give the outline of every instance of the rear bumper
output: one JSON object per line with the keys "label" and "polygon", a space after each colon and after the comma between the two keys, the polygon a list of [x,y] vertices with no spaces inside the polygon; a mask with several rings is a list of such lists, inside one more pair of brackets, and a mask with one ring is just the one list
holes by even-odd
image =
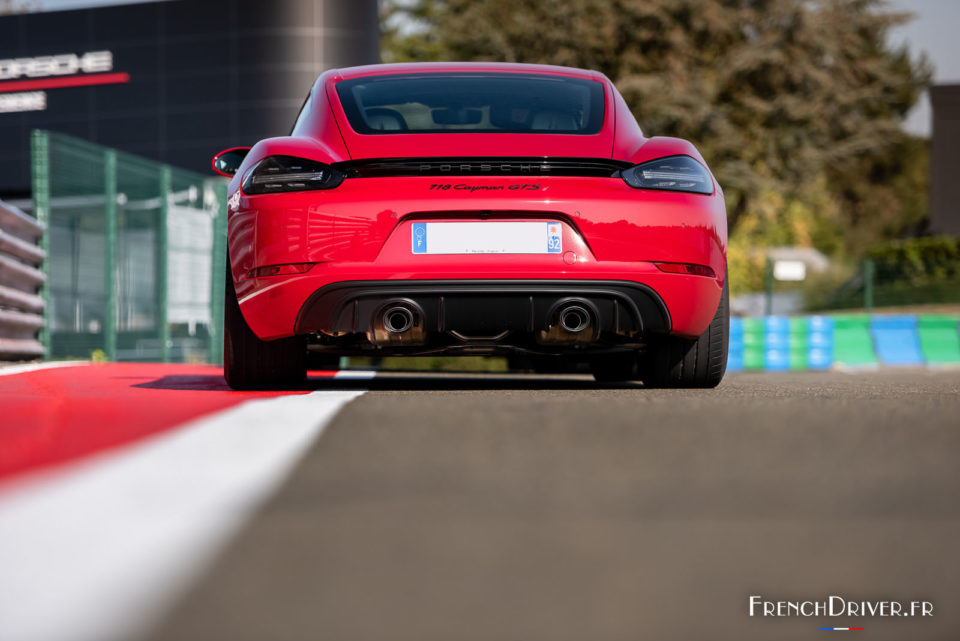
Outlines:
{"label": "rear bumper", "polygon": [[506,330],[535,334],[548,328],[555,305],[569,299],[586,300],[601,335],[635,338],[650,334],[700,335],[715,314],[722,288],[722,279],[660,272],[654,265],[632,263],[630,271],[605,270],[594,278],[583,278],[583,269],[578,269],[575,277],[558,278],[555,270],[513,276],[481,274],[417,273],[381,273],[368,268],[360,272],[345,271],[342,266],[319,265],[303,276],[275,278],[270,285],[241,300],[241,308],[250,327],[261,338],[270,339],[299,334],[319,334],[332,337],[372,333],[378,312],[389,302],[406,299],[423,312],[424,330],[432,334],[452,331],[469,336],[491,337]]}
{"label": "rear bumper", "polygon": [[[548,350],[567,347],[584,348],[637,342],[645,333],[670,331],[670,319],[664,303],[654,291],[644,285],[614,281],[460,281],[437,280],[433,281],[411,281],[347,282],[330,285],[315,292],[300,309],[295,329],[297,334],[323,334],[329,344],[356,342],[359,335],[376,347],[434,349],[465,347],[505,347]],[[401,331],[386,318],[392,313],[400,315],[396,319],[406,327]],[[560,321],[569,313],[567,327]]]}

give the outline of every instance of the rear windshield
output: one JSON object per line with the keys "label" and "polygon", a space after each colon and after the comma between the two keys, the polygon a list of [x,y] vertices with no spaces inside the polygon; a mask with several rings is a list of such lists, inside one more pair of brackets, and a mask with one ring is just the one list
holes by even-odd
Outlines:
{"label": "rear windshield", "polygon": [[544,75],[474,73],[426,74],[365,77],[338,82],[336,89],[351,127],[360,134],[431,133],[536,133],[597,134],[603,123],[604,100],[602,83],[592,80]]}

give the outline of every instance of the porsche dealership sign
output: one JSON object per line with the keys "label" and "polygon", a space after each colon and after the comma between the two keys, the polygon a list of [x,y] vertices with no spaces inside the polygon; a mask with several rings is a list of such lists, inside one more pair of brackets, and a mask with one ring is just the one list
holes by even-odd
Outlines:
{"label": "porsche dealership sign", "polygon": [[64,88],[124,83],[129,81],[129,73],[113,73],[113,55],[111,51],[93,51],[81,54],[71,53],[45,56],[12,58],[0,60],[0,113],[5,113],[46,110],[47,105],[46,90]]}
{"label": "porsche dealership sign", "polygon": [[[97,6],[0,15],[0,199],[24,199],[31,189],[31,130],[57,132],[194,171],[210,171],[210,156],[222,149],[289,131],[311,86],[325,69],[379,62],[379,25],[377,0],[353,0],[347,4],[325,0],[259,0],[251,3],[234,0],[142,0],[138,2],[78,3]],[[30,5],[73,5],[77,2],[34,2]]]}
{"label": "porsche dealership sign", "polygon": [[47,105],[45,92],[18,92],[16,93],[0,93],[0,113],[9,113],[29,111],[40,111],[45,110]]}
{"label": "porsche dealership sign", "polygon": [[81,55],[69,54],[0,60],[0,80],[7,80],[25,77],[31,78],[70,75],[80,73],[94,73],[107,72],[113,70],[113,54],[109,51],[94,51]]}

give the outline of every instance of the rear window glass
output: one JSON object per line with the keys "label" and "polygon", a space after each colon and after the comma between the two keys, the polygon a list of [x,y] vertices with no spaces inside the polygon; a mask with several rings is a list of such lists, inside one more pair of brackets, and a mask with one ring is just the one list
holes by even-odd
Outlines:
{"label": "rear window glass", "polygon": [[471,73],[454,74],[432,73],[428,74],[365,77],[338,82],[336,89],[351,127],[360,134],[434,133],[538,133],[597,134],[603,123],[604,100],[602,83],[591,80],[546,75]]}

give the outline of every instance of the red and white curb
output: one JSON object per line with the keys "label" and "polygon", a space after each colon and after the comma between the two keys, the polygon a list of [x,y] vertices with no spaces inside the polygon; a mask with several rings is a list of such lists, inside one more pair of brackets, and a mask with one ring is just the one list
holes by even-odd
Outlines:
{"label": "red and white curb", "polygon": [[[12,481],[0,489],[0,639],[15,641],[111,641],[139,636],[154,626],[181,593],[208,567],[215,555],[273,493],[339,410],[365,391],[320,390],[305,394],[251,400],[124,447]],[[372,378],[373,372],[343,372],[343,378]]]}
{"label": "red and white curb", "polygon": [[89,361],[52,361],[54,362],[32,363],[0,366],[0,376],[18,374],[36,371],[66,367],[85,365],[89,364]]}

